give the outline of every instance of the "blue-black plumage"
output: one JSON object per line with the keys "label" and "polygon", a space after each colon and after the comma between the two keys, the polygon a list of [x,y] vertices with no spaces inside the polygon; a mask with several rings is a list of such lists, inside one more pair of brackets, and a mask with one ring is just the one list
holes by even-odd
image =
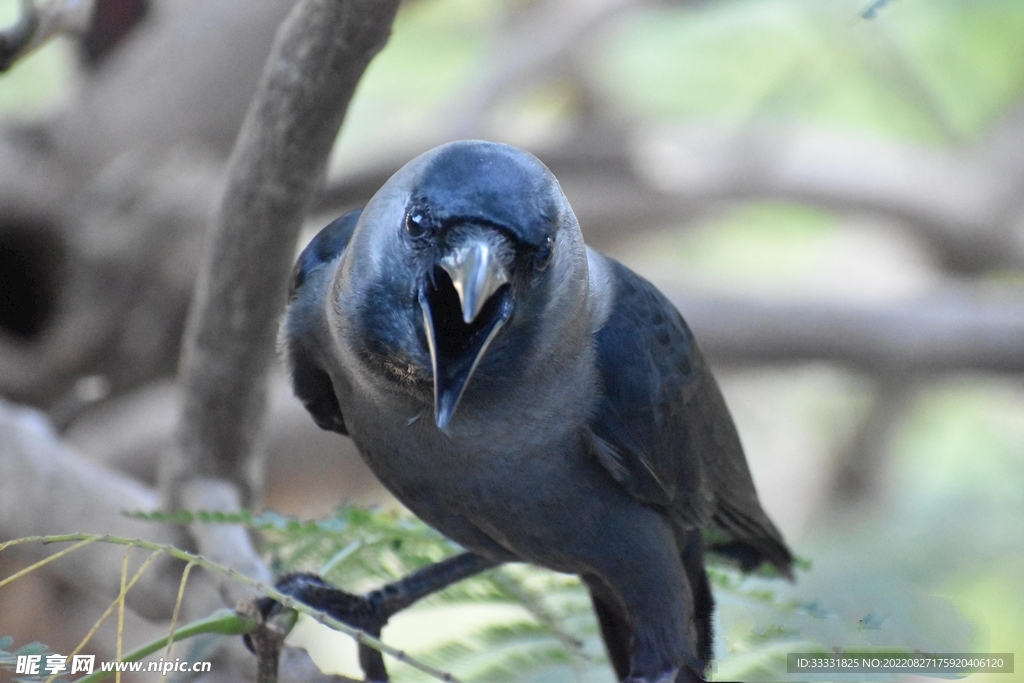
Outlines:
{"label": "blue-black plumage", "polygon": [[[553,174],[534,156],[508,145],[477,141],[446,144],[415,159],[388,180],[362,211],[347,214],[324,229],[300,255],[280,340],[296,392],[321,427],[349,435],[380,480],[418,516],[473,552],[493,562],[524,561],[579,575],[589,588],[609,654],[620,680],[648,683],[699,680],[711,660],[713,602],[704,567],[705,549],[731,557],[747,571],[767,562],[789,576],[793,557],[759,503],[734,425],[719,390],[683,318],[655,287],[628,269],[585,246],[575,217]],[[714,546],[705,548],[705,530],[716,530]]]}

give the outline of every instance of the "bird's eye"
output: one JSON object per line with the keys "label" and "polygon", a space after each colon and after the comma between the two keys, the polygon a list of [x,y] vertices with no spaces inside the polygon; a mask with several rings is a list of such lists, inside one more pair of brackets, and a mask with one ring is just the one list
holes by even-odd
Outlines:
{"label": "bird's eye", "polygon": [[552,236],[548,236],[542,244],[537,248],[536,255],[537,270],[544,270],[550,263],[554,248],[554,239]]}
{"label": "bird's eye", "polygon": [[405,226],[408,233],[413,237],[419,237],[426,233],[428,228],[428,217],[424,211],[415,207],[409,211],[406,217]]}

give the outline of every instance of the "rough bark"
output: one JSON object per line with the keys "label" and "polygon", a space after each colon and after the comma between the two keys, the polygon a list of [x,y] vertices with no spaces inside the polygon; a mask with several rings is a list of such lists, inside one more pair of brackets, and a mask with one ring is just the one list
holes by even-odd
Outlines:
{"label": "rough bark", "polygon": [[257,479],[252,476],[254,446],[258,443],[265,402],[267,369],[273,357],[277,320],[283,309],[296,238],[311,196],[320,183],[330,150],[354,90],[368,63],[386,42],[398,2],[306,0],[298,4],[282,26],[229,163],[227,186],[199,275],[186,333],[179,379],[184,396],[176,447],[168,452],[163,489],[168,505],[177,506],[185,479],[222,478],[240,487],[244,504],[252,501]]}

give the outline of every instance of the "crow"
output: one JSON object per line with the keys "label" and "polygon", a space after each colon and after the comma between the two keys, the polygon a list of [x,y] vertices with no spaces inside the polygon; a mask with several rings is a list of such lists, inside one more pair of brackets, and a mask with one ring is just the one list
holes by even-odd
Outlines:
{"label": "crow", "polygon": [[468,550],[470,572],[507,562],[526,562],[579,576],[588,589],[609,657],[619,679],[633,683],[701,681],[712,658],[712,594],[704,564],[705,551],[717,552],[749,571],[766,563],[790,578],[793,556],[760,505],[734,424],[715,380],[680,313],[652,284],[617,262],[585,246],[578,222],[555,177],[535,156],[514,147],[482,140],[446,143],[414,159],[390,178],[362,209],[344,215],[323,229],[298,257],[279,341],[295,392],[320,427],[349,436],[380,481],[417,516]]}

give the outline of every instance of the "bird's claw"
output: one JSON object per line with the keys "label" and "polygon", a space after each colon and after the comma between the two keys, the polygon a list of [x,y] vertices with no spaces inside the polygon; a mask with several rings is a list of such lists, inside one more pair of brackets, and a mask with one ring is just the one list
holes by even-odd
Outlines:
{"label": "bird's claw", "polygon": [[[275,587],[279,591],[350,626],[378,638],[389,617],[383,591],[375,591],[365,596],[355,595],[332,586],[315,574],[303,573],[291,573],[276,581]],[[359,651],[360,664],[366,675],[366,680],[385,682],[389,680],[382,657],[379,652],[360,644]],[[281,603],[271,597],[263,597],[256,601],[256,606],[263,620],[268,620],[283,609]],[[245,645],[255,653],[250,636],[244,636]]]}
{"label": "bird's claw", "polygon": [[[278,590],[316,609],[323,611],[342,622],[377,637],[388,620],[377,590],[365,596],[352,594],[331,585],[315,574],[303,573],[292,573],[281,578],[275,585]],[[280,609],[280,604],[272,599],[264,597],[259,604],[262,613],[265,608],[271,610]]]}

